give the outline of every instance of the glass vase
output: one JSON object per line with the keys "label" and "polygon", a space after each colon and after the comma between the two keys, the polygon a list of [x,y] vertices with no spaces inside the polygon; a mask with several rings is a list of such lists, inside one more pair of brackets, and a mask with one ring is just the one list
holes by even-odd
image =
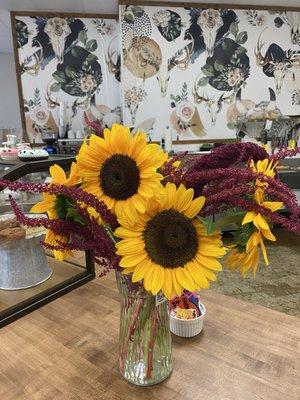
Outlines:
{"label": "glass vase", "polygon": [[172,368],[172,354],[171,337],[169,327],[169,315],[167,307],[167,301],[157,302],[156,296],[144,290],[142,282],[132,283],[130,275],[123,275],[120,271],[116,271],[116,278],[120,296],[120,320],[119,343],[119,369],[124,378],[131,383],[140,386],[147,386],[156,384],[164,380],[171,374]]}

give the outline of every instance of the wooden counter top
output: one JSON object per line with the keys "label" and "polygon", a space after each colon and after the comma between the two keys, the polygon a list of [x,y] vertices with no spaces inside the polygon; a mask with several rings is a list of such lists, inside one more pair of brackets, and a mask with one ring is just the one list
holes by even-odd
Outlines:
{"label": "wooden counter top", "polygon": [[118,344],[118,295],[114,282],[114,278],[111,274],[108,278],[98,279],[83,286],[0,330],[0,400],[176,400],[296,400],[300,399],[299,382],[299,363],[297,371],[296,363],[300,332],[300,319],[265,308],[212,292],[204,291],[202,296],[207,312],[203,331],[198,337],[191,339],[184,339],[173,337],[174,370],[170,378],[160,385],[148,388],[135,387],[125,382],[120,375],[117,368]]}

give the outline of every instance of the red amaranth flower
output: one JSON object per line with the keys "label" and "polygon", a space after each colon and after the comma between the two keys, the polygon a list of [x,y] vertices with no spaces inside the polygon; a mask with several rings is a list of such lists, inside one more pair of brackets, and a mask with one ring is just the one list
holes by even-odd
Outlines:
{"label": "red amaranth flower", "polygon": [[103,138],[103,129],[100,123],[101,122],[91,120],[88,118],[86,112],[84,112],[84,117],[85,123],[86,123],[88,127],[90,127],[94,134],[102,138]]}

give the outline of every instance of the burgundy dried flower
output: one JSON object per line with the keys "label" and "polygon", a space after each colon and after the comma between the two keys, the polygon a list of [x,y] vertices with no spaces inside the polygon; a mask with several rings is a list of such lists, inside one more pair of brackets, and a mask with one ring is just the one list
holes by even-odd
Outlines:
{"label": "burgundy dried flower", "polygon": [[84,118],[85,122],[89,128],[93,131],[94,134],[102,138],[103,138],[103,129],[100,123],[101,122],[91,120],[88,118],[86,112],[84,112]]}

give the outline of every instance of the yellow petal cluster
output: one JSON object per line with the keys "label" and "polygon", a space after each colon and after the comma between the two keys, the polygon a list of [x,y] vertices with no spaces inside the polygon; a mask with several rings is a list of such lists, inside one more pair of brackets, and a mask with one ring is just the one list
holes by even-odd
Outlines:
{"label": "yellow petal cluster", "polygon": [[[134,282],[143,280],[144,288],[156,295],[161,289],[168,299],[176,295],[181,295],[184,289],[192,291],[202,288],[209,288],[209,280],[216,280],[215,272],[220,271],[222,267],[218,259],[226,254],[226,249],[222,245],[221,236],[218,231],[211,235],[207,235],[203,223],[195,217],[203,207],[205,200],[203,196],[194,199],[194,193],[193,189],[187,189],[182,185],[177,189],[174,184],[168,183],[164,189],[165,195],[161,196],[159,200],[148,203],[144,215],[139,215],[132,225],[125,218],[118,218],[121,225],[115,232],[115,236],[122,238],[117,244],[117,254],[121,256],[120,266],[124,268],[124,273],[133,273],[132,279]],[[184,265],[177,265],[171,268],[156,263],[147,252],[144,233],[147,225],[154,217],[160,214],[163,210],[176,210],[189,220],[197,232],[197,250],[194,258],[189,261]]]}
{"label": "yellow petal cluster", "polygon": [[[81,179],[77,173],[77,165],[74,163],[72,163],[69,176],[67,177],[66,173],[59,165],[55,165],[51,166],[49,170],[51,178],[51,182],[55,184],[63,185],[68,186],[74,186],[80,183]],[[56,195],[52,195],[47,193],[43,193],[43,200],[35,205],[31,208],[30,212],[35,213],[47,213],[49,219],[53,220],[58,218],[57,214],[55,210]],[[45,239],[45,243],[52,245],[58,245],[58,242],[66,242],[69,238],[62,236],[58,236],[52,231],[48,229],[46,235]],[[72,253],[68,251],[61,251],[56,250],[52,253],[54,253],[55,258],[61,261]]]}
{"label": "yellow petal cluster", "polygon": [[[90,141],[83,144],[77,157],[78,173],[83,181],[82,188],[86,191],[95,195],[101,200],[118,216],[126,215],[124,216],[131,220],[137,220],[139,213],[145,213],[146,203],[155,196],[160,193],[162,187],[160,182],[163,176],[156,171],[167,161],[167,154],[163,152],[157,144],[147,144],[147,137],[145,133],[138,132],[132,138],[129,128],[114,123],[111,129],[104,129],[104,139],[92,134]],[[125,156],[131,160],[137,168],[139,176],[139,182],[137,191],[125,199],[119,199],[106,192],[102,185],[101,178],[101,172],[104,165],[108,160],[117,155],[121,155]],[[119,174],[123,173],[121,165]]]}

